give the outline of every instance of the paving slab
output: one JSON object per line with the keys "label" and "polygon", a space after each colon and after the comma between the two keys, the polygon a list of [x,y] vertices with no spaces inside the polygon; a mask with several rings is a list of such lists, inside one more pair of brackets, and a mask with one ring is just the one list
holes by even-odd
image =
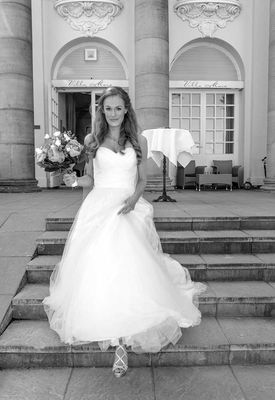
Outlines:
{"label": "paving slab", "polygon": [[120,379],[115,378],[112,373],[111,368],[79,368],[74,369],[70,380],[64,400],[155,400],[152,372],[150,368],[129,368],[126,375]]}
{"label": "paving slab", "polygon": [[28,257],[0,257],[0,274],[1,278],[0,283],[0,294],[10,294],[14,295],[16,292],[21,282],[26,270],[26,266],[30,258]]}
{"label": "paving slab", "polygon": [[[200,256],[207,265],[216,265],[227,264],[231,265],[234,264],[239,265],[243,264],[256,265],[262,265],[263,263],[264,262],[254,255],[250,254],[201,254]],[[274,262],[275,264],[275,260],[274,258]]]}
{"label": "paving slab", "polygon": [[243,394],[242,389],[232,373],[231,368],[224,366],[217,367],[188,367],[176,368],[178,367],[160,368],[154,369],[154,376],[156,400],[247,400]]}
{"label": "paving slab", "polygon": [[262,261],[267,265],[274,264],[275,262],[275,253],[269,253],[267,254],[261,253],[259,254],[255,254],[255,255],[258,259]]}
{"label": "paving slab", "polygon": [[47,212],[37,214],[37,213],[32,210],[32,211],[22,213],[18,212],[12,213],[1,226],[0,232],[21,232],[40,231],[44,231],[45,227],[45,219],[47,216]]}
{"label": "paving slab", "polygon": [[233,297],[242,298],[249,298],[253,299],[257,297],[260,298],[264,298],[275,297],[275,292],[273,287],[271,287],[268,283],[264,282],[253,281],[235,282],[210,282],[209,280],[208,285],[209,287],[218,297],[223,298]]}
{"label": "paving slab", "polygon": [[24,232],[0,232],[0,253],[2,257],[9,256],[18,256],[31,257],[34,253],[36,246],[35,242],[39,232],[28,232],[27,234]]}
{"label": "paving slab", "polygon": [[15,370],[17,369],[9,370],[4,370],[0,371],[0,400],[63,400],[71,373],[71,369],[69,368],[60,369],[54,368],[48,369],[35,369]]}
{"label": "paving slab", "polygon": [[238,344],[242,345],[251,344],[255,345],[255,347],[264,343],[275,344],[275,318],[262,318],[239,317],[234,318],[218,318],[217,320],[220,327],[224,335],[227,339],[230,344],[238,345]]}
{"label": "paving slab", "polygon": [[242,389],[245,394],[247,400],[274,400],[275,396],[275,365],[261,365],[257,366],[256,365],[252,366],[232,366],[232,370]]}

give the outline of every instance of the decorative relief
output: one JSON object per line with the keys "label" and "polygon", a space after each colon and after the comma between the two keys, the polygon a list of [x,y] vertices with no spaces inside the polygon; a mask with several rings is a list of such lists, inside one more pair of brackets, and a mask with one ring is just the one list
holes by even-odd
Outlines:
{"label": "decorative relief", "polygon": [[64,18],[70,25],[73,29],[77,30],[86,36],[92,36],[100,30],[104,30],[114,17],[118,15],[123,8],[123,4],[118,0],[88,0],[84,1],[72,0],[55,0],[55,8],[60,16]]}
{"label": "decorative relief", "polygon": [[225,28],[228,21],[233,21],[237,17],[238,17],[241,11],[241,5],[239,0],[212,0],[208,1],[196,0],[178,0],[174,7],[175,12],[183,21],[187,20],[191,27],[199,29],[203,37],[212,37],[218,28]]}

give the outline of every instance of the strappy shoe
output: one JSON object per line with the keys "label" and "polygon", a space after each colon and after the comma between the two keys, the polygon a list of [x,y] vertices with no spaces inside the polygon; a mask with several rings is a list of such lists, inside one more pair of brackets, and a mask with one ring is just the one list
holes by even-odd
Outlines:
{"label": "strappy shoe", "polygon": [[113,373],[115,377],[119,378],[125,375],[128,368],[128,356],[126,348],[122,345],[118,345],[116,348],[115,356],[115,360],[112,369]]}

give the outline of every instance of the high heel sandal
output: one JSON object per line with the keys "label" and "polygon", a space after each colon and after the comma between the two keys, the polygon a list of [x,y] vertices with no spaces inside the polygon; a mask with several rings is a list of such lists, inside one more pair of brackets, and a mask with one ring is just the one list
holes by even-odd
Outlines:
{"label": "high heel sandal", "polygon": [[125,347],[121,345],[118,345],[116,348],[114,364],[113,365],[112,370],[115,377],[119,378],[125,375],[128,368],[128,357],[127,352]]}

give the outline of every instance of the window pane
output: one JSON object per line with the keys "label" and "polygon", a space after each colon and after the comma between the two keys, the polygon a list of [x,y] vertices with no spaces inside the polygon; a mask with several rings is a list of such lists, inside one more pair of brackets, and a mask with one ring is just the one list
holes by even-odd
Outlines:
{"label": "window pane", "polygon": [[226,122],[226,129],[232,129],[233,131],[234,127],[234,119],[227,119]]}
{"label": "window pane", "polygon": [[209,130],[213,130],[214,128],[214,119],[211,119],[207,118],[206,121],[206,129]]}
{"label": "window pane", "polygon": [[200,128],[200,119],[192,119],[192,130],[199,130]]}
{"label": "window pane", "polygon": [[216,142],[215,149],[215,154],[223,154],[223,148],[225,146],[221,143],[222,144],[217,144]]}
{"label": "window pane", "polygon": [[190,95],[188,94],[182,94],[182,104],[188,104],[189,106],[190,102]]}
{"label": "window pane", "polygon": [[225,95],[223,94],[216,94],[216,101],[217,105],[224,104],[225,104]]}
{"label": "window pane", "polygon": [[172,94],[172,104],[174,105],[178,104],[179,106],[180,102],[180,94]]}
{"label": "window pane", "polygon": [[225,146],[225,153],[228,154],[233,154],[234,150],[234,143],[226,143]]}
{"label": "window pane", "polygon": [[214,140],[214,132],[212,131],[206,131],[206,142],[210,143],[212,142],[213,144]]}
{"label": "window pane", "polygon": [[209,117],[214,117],[215,115],[215,107],[213,107],[207,106],[206,109],[206,116]]}
{"label": "window pane", "polygon": [[200,107],[194,107],[193,105],[192,110],[192,116],[195,117],[200,117]]}
{"label": "window pane", "polygon": [[183,129],[190,130],[190,123],[189,119],[182,119],[181,122],[181,128]]}
{"label": "window pane", "polygon": [[211,104],[211,105],[215,104],[215,95],[211,94],[207,94],[206,97],[206,102],[207,104]]}
{"label": "window pane", "polygon": [[223,142],[224,140],[224,132],[222,131],[216,131],[216,142]]}
{"label": "window pane", "polygon": [[229,117],[234,117],[234,106],[227,106],[226,109],[226,116]]}
{"label": "window pane", "polygon": [[206,144],[206,154],[213,154],[214,152],[214,144]]}
{"label": "window pane", "polygon": [[234,140],[234,132],[232,131],[227,131],[226,134],[226,141],[228,141],[233,142]]}
{"label": "window pane", "polygon": [[234,104],[234,94],[227,94],[226,97],[226,104]]}
{"label": "window pane", "polygon": [[200,132],[196,131],[192,131],[192,137],[195,143],[199,144],[200,142]]}
{"label": "window pane", "polygon": [[194,104],[199,105],[200,103],[200,94],[192,94],[192,104]]}
{"label": "window pane", "polygon": [[172,107],[172,118],[179,117],[180,117],[180,108],[178,107]]}
{"label": "window pane", "polygon": [[172,128],[179,129],[180,129],[180,119],[174,119],[173,117],[171,124],[172,122]]}
{"label": "window pane", "polygon": [[225,111],[224,112],[224,107],[222,106],[217,106],[216,109],[216,116],[219,117],[224,117]]}
{"label": "window pane", "polygon": [[224,130],[224,120],[222,119],[216,119],[216,129],[222,130],[223,128]]}
{"label": "window pane", "polygon": [[186,117],[184,118],[190,117],[190,107],[182,107],[182,117]]}

